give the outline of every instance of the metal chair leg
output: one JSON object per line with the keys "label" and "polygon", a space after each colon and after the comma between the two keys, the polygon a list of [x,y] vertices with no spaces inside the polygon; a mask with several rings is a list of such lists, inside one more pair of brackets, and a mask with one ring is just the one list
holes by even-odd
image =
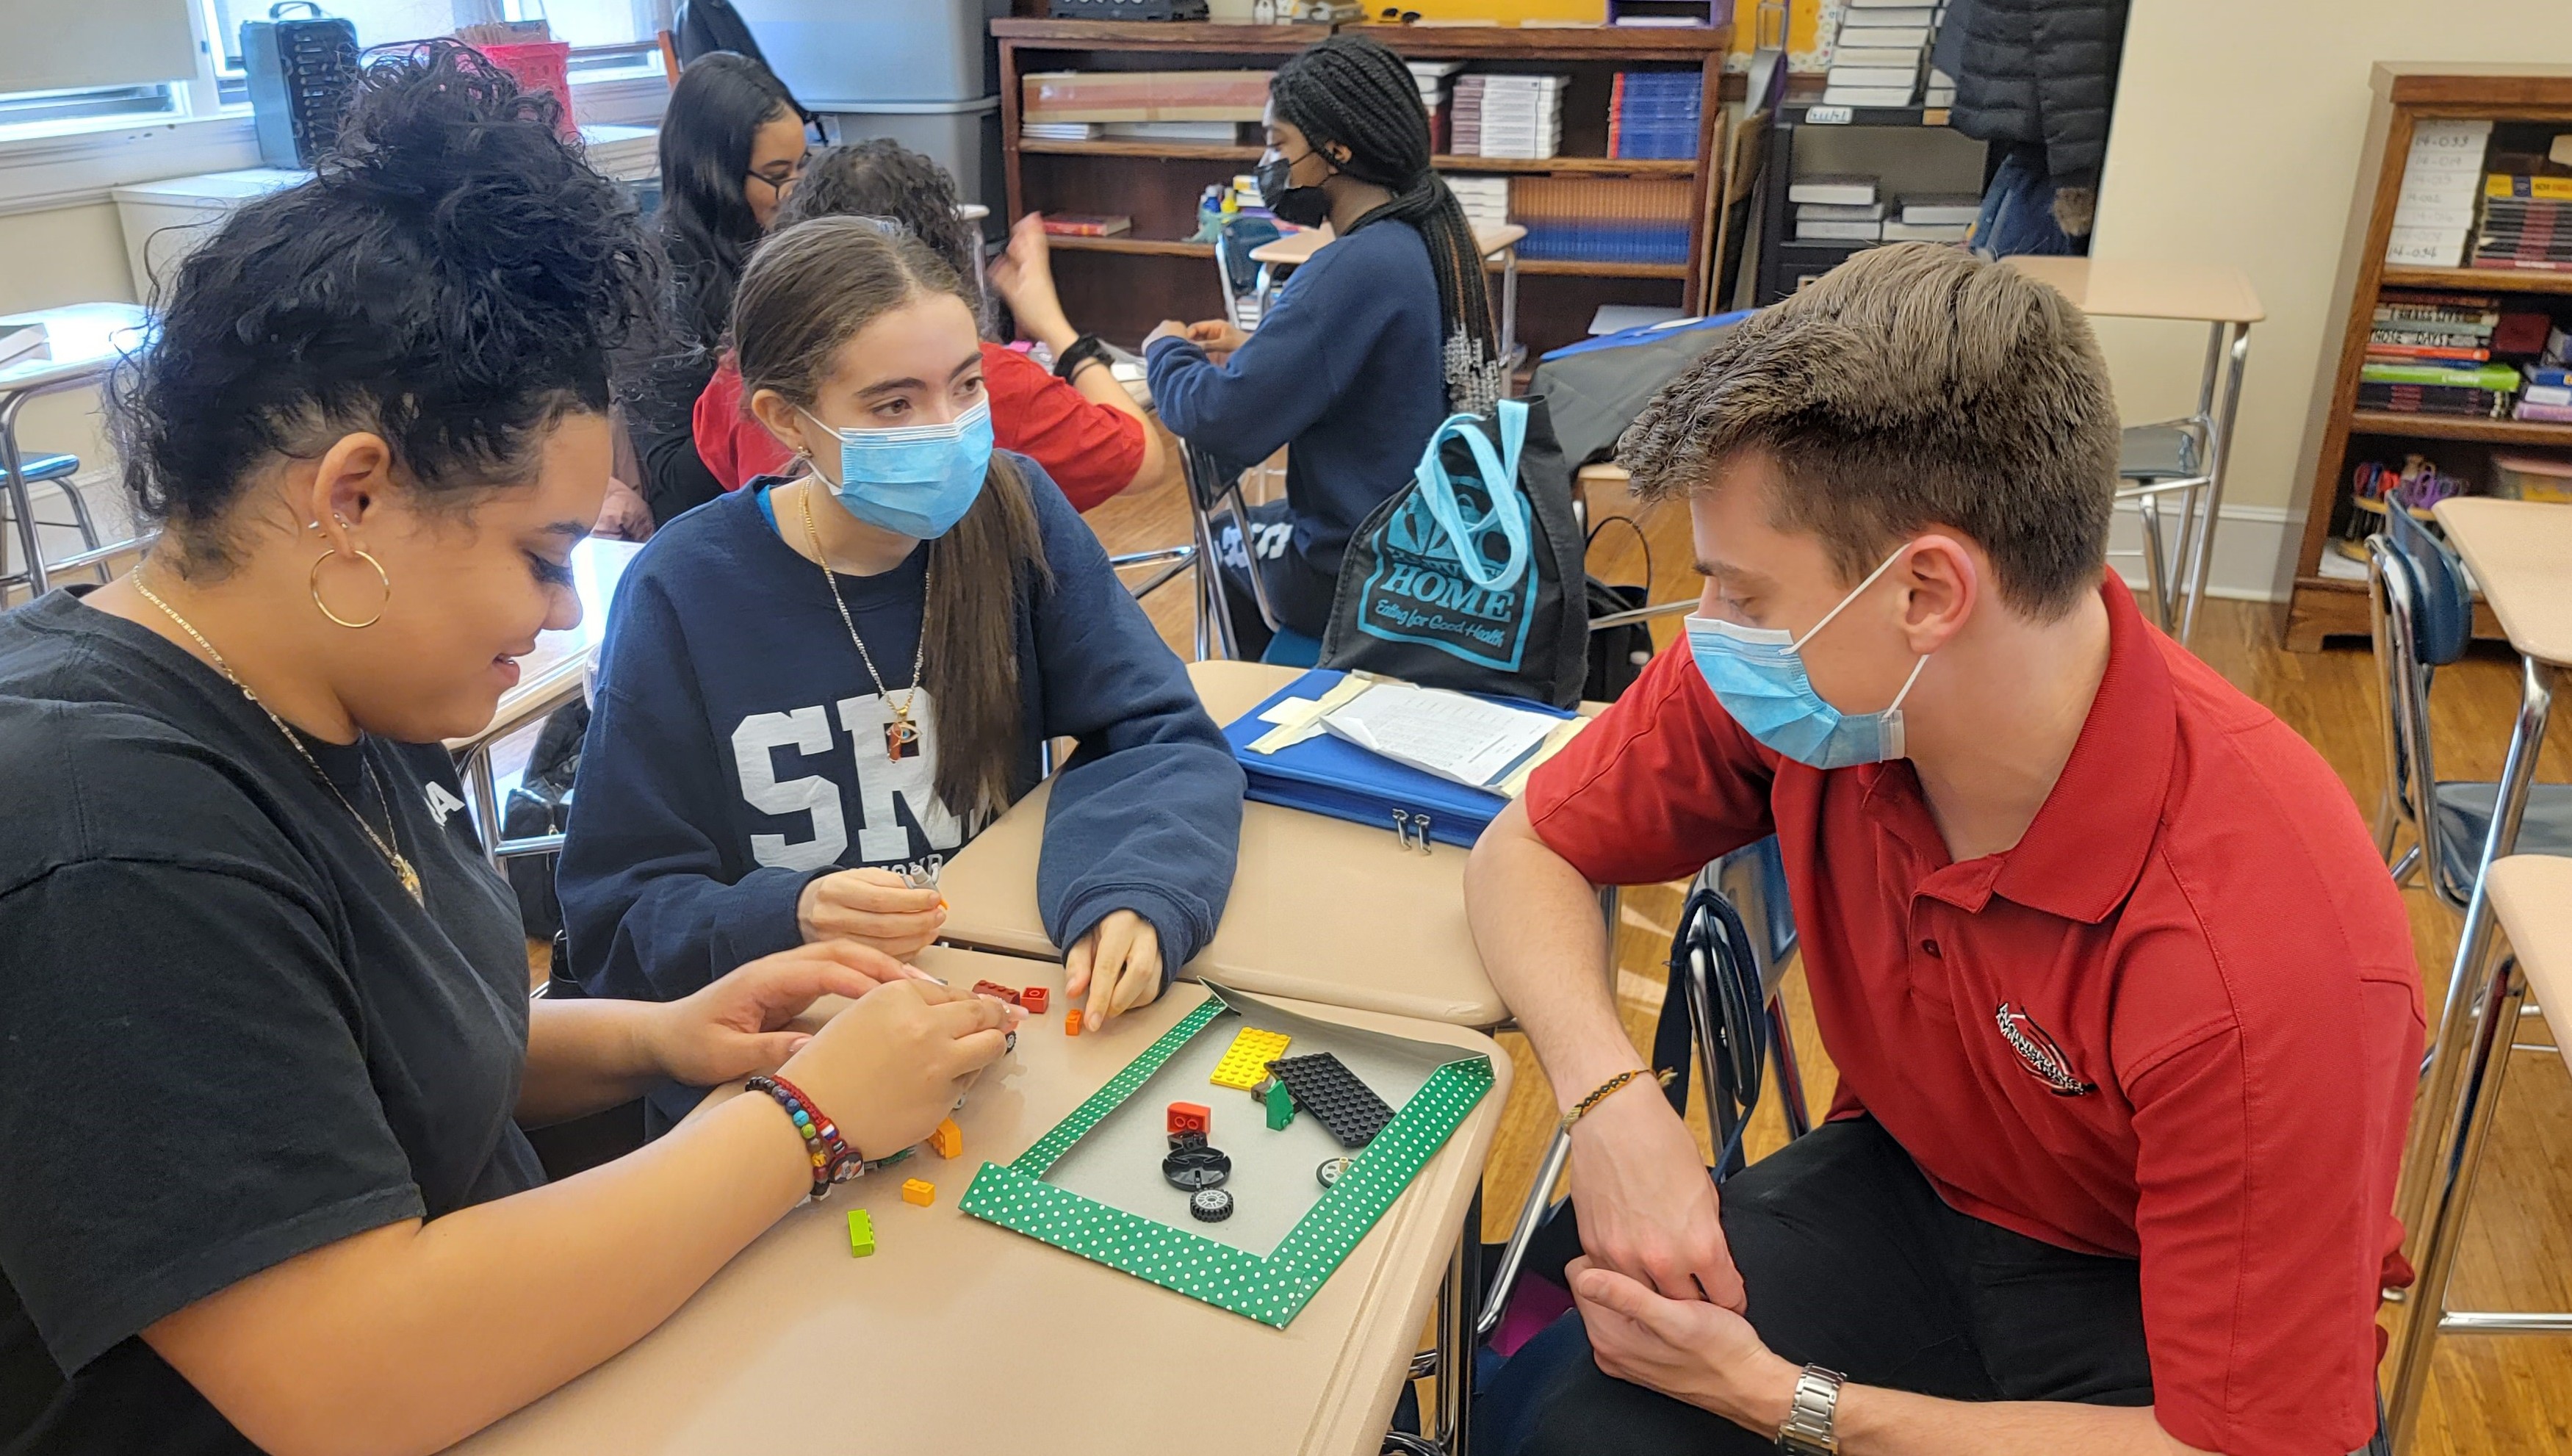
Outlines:
{"label": "metal chair leg", "polygon": [[2475,1036],[2473,1009],[2483,1001],[2496,961],[2495,940],[2498,930],[2488,899],[2487,874],[2491,864],[2513,852],[2550,716],[2556,670],[2531,659],[2523,662],[2522,701],[2496,791],[2494,813],[2477,870],[2443,1007],[2437,1022],[2407,1135],[2393,1211],[2404,1229],[2413,1267],[2419,1268],[2421,1215],[2430,1191],[2437,1148],[2447,1110],[2454,1105],[2466,1048]]}
{"label": "metal chair leg", "polygon": [[2136,503],[2142,534],[2142,547],[2146,580],[2146,598],[2156,624],[2166,632],[2171,628],[2168,594],[2170,579],[2159,520],[2156,494],[2146,493],[2136,497]]}
{"label": "metal chair leg", "polygon": [[2220,516],[2249,347],[2249,326],[2228,326],[2231,337],[2229,365],[2225,371],[2222,407],[2209,426],[2213,436],[2208,478],[2200,508],[2191,513],[2203,518],[2182,558],[2187,581],[2182,599],[2178,640],[2184,645],[2190,643],[2211,567],[2212,543]]}
{"label": "metal chair leg", "polygon": [[2471,1063],[2460,1079],[2454,1104],[2439,1119],[2429,1226],[2422,1242],[2417,1276],[2394,1356],[2395,1375],[2389,1405],[2392,1450],[2402,1456],[2410,1450],[2436,1339],[2445,1318],[2445,1299],[2470,1194],[2489,1133],[2507,1066],[2510,1042],[2525,990],[2513,958],[2499,957],[2480,991],[2474,1010],[2475,1034],[2466,1051]]}

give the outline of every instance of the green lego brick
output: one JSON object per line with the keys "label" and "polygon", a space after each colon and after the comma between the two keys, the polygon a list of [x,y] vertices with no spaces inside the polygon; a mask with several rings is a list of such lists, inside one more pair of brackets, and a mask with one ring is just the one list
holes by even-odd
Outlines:
{"label": "green lego brick", "polygon": [[1283,1081],[1271,1082],[1265,1096],[1266,1125],[1271,1130],[1282,1130],[1288,1126],[1296,1113],[1296,1105],[1291,1092]]}
{"label": "green lego brick", "polygon": [[862,1207],[849,1211],[848,1222],[853,1258],[871,1256],[877,1250],[870,1212]]}

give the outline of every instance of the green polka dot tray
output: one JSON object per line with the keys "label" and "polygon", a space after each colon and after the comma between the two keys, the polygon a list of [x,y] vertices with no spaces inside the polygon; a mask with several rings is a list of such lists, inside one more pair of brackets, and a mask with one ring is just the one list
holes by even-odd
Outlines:
{"label": "green polka dot tray", "polygon": [[[1394,1116],[1264,1256],[1190,1228],[1128,1211],[1047,1180],[1047,1171],[1136,1093],[1175,1056],[1225,1018],[1278,1022],[1282,1014],[1253,999],[1210,986],[1208,998],[1009,1164],[983,1163],[959,1205],[962,1211],[1194,1298],[1279,1328],[1291,1321],[1489,1091],[1494,1077],[1486,1056],[1414,1042],[1401,1044],[1417,1053],[1443,1058]],[[1253,1107],[1231,1110],[1227,1100],[1216,1111],[1243,1148],[1264,1135]],[[1227,1026],[1217,1034],[1228,1042],[1234,1029]],[[1185,1218],[1183,1199],[1173,1209]]]}

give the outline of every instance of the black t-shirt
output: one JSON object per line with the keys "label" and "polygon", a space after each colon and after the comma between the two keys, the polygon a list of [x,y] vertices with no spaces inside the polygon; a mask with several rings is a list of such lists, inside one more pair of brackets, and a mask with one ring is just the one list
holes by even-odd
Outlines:
{"label": "black t-shirt", "polygon": [[145,1325],[292,1256],[393,1221],[438,1215],[539,1184],[543,1172],[511,1116],[525,1065],[528,980],[524,943],[506,886],[481,858],[445,752],[433,745],[306,743],[342,792],[382,831],[387,810],[426,895],[415,905],[377,849],[264,712],[211,668],[156,634],[58,591],[0,618],[0,1446],[9,1452],[250,1450],[248,1443],[138,1337]]}

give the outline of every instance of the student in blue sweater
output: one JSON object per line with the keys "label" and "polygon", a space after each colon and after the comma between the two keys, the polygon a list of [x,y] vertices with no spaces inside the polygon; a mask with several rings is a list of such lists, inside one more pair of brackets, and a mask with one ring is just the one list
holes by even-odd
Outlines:
{"label": "student in blue sweater", "polygon": [[1431,167],[1432,142],[1416,82],[1401,59],[1375,40],[1343,33],[1288,59],[1272,80],[1259,191],[1279,218],[1304,227],[1329,222],[1338,240],[1297,269],[1252,336],[1225,322],[1161,324],[1144,344],[1155,406],[1171,430],[1231,465],[1247,465],[1288,446],[1286,501],[1253,508],[1253,552],[1246,553],[1228,524],[1221,540],[1237,638],[1245,652],[1261,652],[1270,635],[1251,606],[1247,556],[1255,553],[1262,582],[1284,626],[1312,641],[1279,648],[1277,660],[1311,661],[1327,622],[1345,545],[1369,513],[1409,480],[1431,435],[1450,411],[1489,411],[1503,386],[1481,259],[1460,204]]}
{"label": "student in blue sweater", "polygon": [[[993,452],[974,317],[963,284],[925,245],[883,220],[834,216],[783,229],[756,253],[735,296],[734,335],[751,409],[802,461],[793,479],[765,477],[664,527],[627,572],[614,611],[558,877],[575,974],[594,995],[664,1000],[687,995],[740,961],[809,942],[853,939],[901,959],[931,943],[946,917],[936,889],[915,887],[1036,782],[1046,740],[1071,737],[1079,745],[1054,780],[1035,893],[1050,938],[1069,949],[1067,991],[1094,1024],[1151,1001],[1215,930],[1234,870],[1244,779],[1181,669],[1050,478],[1024,457]],[[694,1097],[665,1088],[654,1106],[683,1113]]]}

